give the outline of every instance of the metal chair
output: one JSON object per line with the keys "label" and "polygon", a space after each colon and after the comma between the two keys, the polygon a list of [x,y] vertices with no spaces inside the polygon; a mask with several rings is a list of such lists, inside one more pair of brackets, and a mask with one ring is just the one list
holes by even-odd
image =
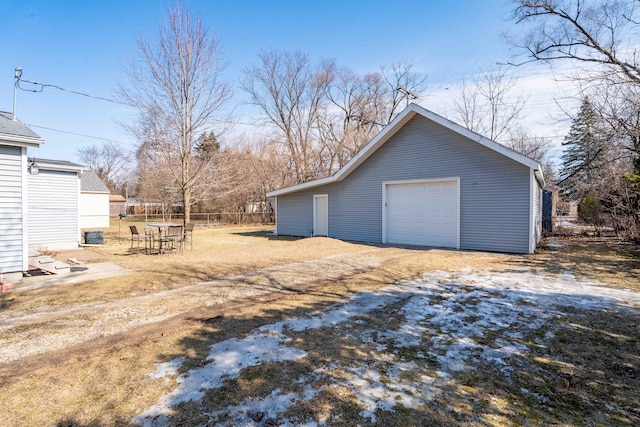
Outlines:
{"label": "metal chair", "polygon": [[[144,232],[145,232],[144,236],[145,240],[145,253],[150,254],[156,254],[160,252],[160,238],[159,233],[156,233],[156,230],[152,227],[145,227]],[[156,243],[158,243],[158,247],[156,250]]]}
{"label": "metal chair", "polygon": [[193,223],[187,223],[184,228],[183,241],[183,245],[186,246],[187,242],[188,242],[190,246],[190,250],[193,250],[193,232],[195,224]]}
{"label": "metal chair", "polygon": [[173,249],[182,253],[183,233],[183,226],[169,226],[165,235],[161,239],[162,244],[166,249],[169,254]]}
{"label": "metal chair", "polygon": [[140,251],[140,242],[144,240],[145,236],[140,234],[137,227],[138,226],[132,225],[129,226],[131,233],[131,241],[130,252],[133,253],[134,251],[134,243],[137,242],[137,248],[135,248],[138,255],[139,255]]}

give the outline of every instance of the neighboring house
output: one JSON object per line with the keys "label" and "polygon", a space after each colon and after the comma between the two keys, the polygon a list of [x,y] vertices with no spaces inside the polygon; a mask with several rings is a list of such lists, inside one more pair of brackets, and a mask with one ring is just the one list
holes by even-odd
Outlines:
{"label": "neighboring house", "polygon": [[127,199],[121,195],[109,195],[109,217],[116,217],[122,214],[126,214]]}
{"label": "neighboring house", "polygon": [[108,188],[98,176],[95,172],[89,170],[82,172],[81,181],[80,206],[80,229],[95,228],[109,228],[110,206],[110,192]]}
{"label": "neighboring house", "polygon": [[28,205],[27,182],[28,165],[27,148],[39,146],[45,141],[23,123],[13,117],[12,113],[0,112],[0,267],[4,275],[12,279],[22,277],[22,272],[28,269],[28,232],[27,217]]}
{"label": "neighboring house", "polygon": [[28,240],[29,248],[44,250],[61,250],[77,248],[80,241],[80,209],[81,175],[86,168],[81,165],[66,161],[33,158],[39,172],[28,174]]}
{"label": "neighboring house", "polygon": [[544,182],[540,165],[535,161],[414,104],[410,104],[344,167],[333,176],[270,192],[267,196],[276,198],[276,233],[282,235],[307,236],[325,236],[352,241],[414,245],[516,253],[532,253],[541,235],[541,195]]}

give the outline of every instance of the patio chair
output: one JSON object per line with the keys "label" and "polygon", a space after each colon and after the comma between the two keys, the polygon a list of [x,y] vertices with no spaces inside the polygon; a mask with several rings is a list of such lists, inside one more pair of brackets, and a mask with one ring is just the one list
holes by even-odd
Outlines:
{"label": "patio chair", "polygon": [[169,226],[165,235],[161,239],[163,247],[166,249],[167,253],[169,253],[173,250],[177,251],[182,252],[183,244],[183,226]]}
{"label": "patio chair", "polygon": [[[145,236],[140,234],[136,225],[131,225],[129,226],[131,233],[131,240],[130,253],[134,253],[134,249],[136,252],[139,255],[141,247],[140,246],[140,242],[145,240]],[[137,243],[137,247],[134,247],[134,243]]]}
{"label": "patio chair", "polygon": [[[145,253],[150,254],[158,254],[160,251],[160,236],[158,231],[152,227],[144,227],[145,249]],[[155,247],[157,243],[157,248]]]}
{"label": "patio chair", "polygon": [[187,242],[188,242],[190,246],[190,250],[193,250],[193,232],[195,224],[193,223],[187,223],[184,228],[183,241],[183,245],[186,246]]}

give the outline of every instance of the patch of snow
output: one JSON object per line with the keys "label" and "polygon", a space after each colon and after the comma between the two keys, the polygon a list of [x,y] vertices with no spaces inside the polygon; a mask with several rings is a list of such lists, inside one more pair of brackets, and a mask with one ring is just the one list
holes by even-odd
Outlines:
{"label": "patch of snow", "polygon": [[570,228],[571,227],[575,227],[576,225],[573,221],[569,220],[558,220],[560,221],[556,221],[555,225],[558,227],[566,227]]}
{"label": "patch of snow", "polygon": [[[251,399],[246,399],[237,405],[227,407],[227,408],[207,414],[209,419],[209,425],[214,425],[222,427],[232,426],[237,427],[255,427],[264,426],[264,419],[276,419],[279,414],[286,411],[294,402],[307,401],[315,397],[320,390],[314,390],[309,384],[303,388],[302,393],[282,393],[280,389],[273,390],[271,394],[265,398]],[[250,414],[256,414],[261,412],[261,416],[257,422],[251,418]],[[285,421],[279,426],[286,427],[295,425]],[[307,378],[301,378],[298,382],[308,382]]]}
{"label": "patch of snow", "polygon": [[365,408],[361,413],[364,418],[368,418],[375,423],[376,419],[375,413],[377,410],[392,411],[394,407],[400,404],[408,408],[418,408],[432,400],[437,390],[436,385],[442,381],[427,375],[421,375],[418,380],[409,381],[402,378],[402,371],[416,368],[415,362],[409,363],[398,363],[386,372],[386,379],[377,371],[369,367],[353,367],[344,369],[351,374],[351,378],[341,381],[340,385],[349,387],[361,406]]}
{"label": "patch of snow", "polygon": [[213,361],[200,368],[193,369],[177,377],[178,387],[170,393],[162,397],[159,403],[138,416],[133,421],[141,425],[152,427],[162,424],[155,424],[154,420],[170,413],[170,408],[180,403],[192,400],[199,401],[204,395],[203,389],[210,389],[220,387],[225,379],[238,377],[242,369],[260,364],[264,362],[274,362],[299,359],[307,355],[305,351],[280,345],[290,340],[277,335],[253,334],[240,340],[233,338],[210,346],[211,351],[207,359]]}
{"label": "patch of snow", "polygon": [[156,364],[156,371],[149,374],[150,377],[156,379],[165,377],[171,375],[175,375],[185,359],[182,357],[178,357],[167,362]]}
{"label": "patch of snow", "polygon": [[559,248],[564,248],[567,246],[561,242],[557,240],[550,240],[546,242],[546,246],[550,248],[561,249]]}
{"label": "patch of snow", "polygon": [[[497,271],[467,269],[457,273],[435,271],[425,274],[421,280],[402,281],[374,292],[361,292],[340,303],[301,317],[289,319],[260,327],[243,339],[234,338],[211,345],[207,364],[178,376],[177,387],[152,407],[131,421],[148,427],[168,425],[173,405],[191,400],[198,402],[204,395],[204,390],[220,387],[226,379],[239,377],[243,369],[265,363],[300,359],[306,357],[306,351],[290,346],[292,333],[344,324],[343,333],[355,341],[374,346],[376,350],[358,366],[345,366],[338,361],[329,366],[317,369],[312,376],[322,375],[326,387],[339,386],[348,388],[364,408],[361,415],[375,422],[376,410],[393,411],[398,404],[413,409],[429,403],[445,384],[455,377],[456,372],[472,369],[480,364],[490,364],[508,379],[511,373],[510,358],[525,356],[530,349],[519,341],[545,326],[550,318],[561,315],[565,306],[591,310],[615,304],[619,307],[640,307],[640,296],[632,292],[600,287],[598,283],[578,281],[568,270],[556,277],[523,270]],[[229,425],[258,425],[245,414],[262,412],[274,419],[297,403],[314,398],[318,391],[307,385],[317,380],[311,377],[299,379],[301,392],[274,390],[269,396],[246,400],[238,405],[210,414],[212,421],[221,420]],[[392,305],[401,306],[394,318],[403,319],[398,328],[383,330],[368,324],[364,319],[351,319]],[[181,360],[175,359],[158,366],[152,376],[156,378],[177,373]],[[555,336],[553,331],[544,331],[544,337],[536,337],[536,344],[543,345]],[[401,358],[398,352],[403,348],[415,348],[414,360],[406,360],[406,351]],[[548,397],[522,389],[521,393],[531,395],[543,404],[548,402]],[[425,361],[436,361],[435,372],[426,370]],[[337,371],[348,374],[344,375],[332,375]]]}

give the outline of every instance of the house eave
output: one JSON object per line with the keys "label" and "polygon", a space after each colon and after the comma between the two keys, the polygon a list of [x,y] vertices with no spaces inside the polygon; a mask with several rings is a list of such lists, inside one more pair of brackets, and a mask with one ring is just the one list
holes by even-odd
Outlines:
{"label": "house eave", "polygon": [[78,165],[70,164],[61,164],[53,162],[48,161],[43,159],[35,159],[40,169],[45,170],[49,170],[60,171],[81,173],[82,172],[89,169],[87,166]]}
{"label": "house eave", "polygon": [[24,147],[39,147],[45,141],[41,138],[32,137],[20,135],[4,134],[0,133],[0,144],[9,146]]}
{"label": "house eave", "polygon": [[336,175],[333,176],[316,180],[277,190],[272,191],[266,194],[267,197],[276,197],[283,194],[291,193],[308,189],[327,184],[336,181]]}

